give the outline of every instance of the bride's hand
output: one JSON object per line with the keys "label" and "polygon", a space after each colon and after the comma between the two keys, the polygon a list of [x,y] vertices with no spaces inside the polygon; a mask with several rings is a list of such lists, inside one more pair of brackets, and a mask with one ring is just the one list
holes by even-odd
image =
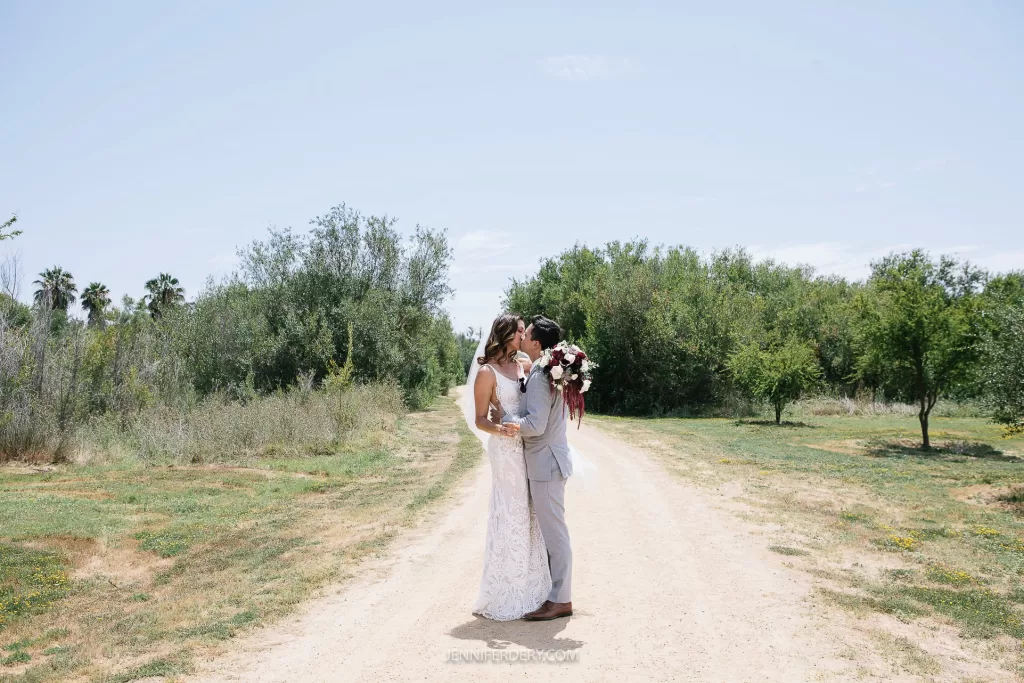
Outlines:
{"label": "bride's hand", "polygon": [[518,435],[520,430],[520,425],[512,423],[498,425],[499,434],[508,437],[514,437]]}

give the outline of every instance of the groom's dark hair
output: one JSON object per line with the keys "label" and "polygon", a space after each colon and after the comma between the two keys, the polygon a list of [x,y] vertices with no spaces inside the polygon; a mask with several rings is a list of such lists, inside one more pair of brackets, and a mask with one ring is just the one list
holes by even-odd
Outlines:
{"label": "groom's dark hair", "polygon": [[533,317],[531,322],[533,326],[533,338],[540,343],[542,349],[547,349],[552,348],[559,343],[561,339],[562,331],[559,325],[555,322],[541,315]]}

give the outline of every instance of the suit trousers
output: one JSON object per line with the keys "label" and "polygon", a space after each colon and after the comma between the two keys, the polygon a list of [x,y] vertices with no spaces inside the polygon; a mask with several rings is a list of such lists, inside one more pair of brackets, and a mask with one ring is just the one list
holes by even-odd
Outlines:
{"label": "suit trousers", "polygon": [[568,530],[565,518],[564,491],[567,479],[562,474],[557,462],[551,458],[551,478],[548,482],[530,479],[529,484],[530,493],[548,555],[552,586],[548,599],[553,602],[564,603],[571,601],[571,583],[572,555]]}

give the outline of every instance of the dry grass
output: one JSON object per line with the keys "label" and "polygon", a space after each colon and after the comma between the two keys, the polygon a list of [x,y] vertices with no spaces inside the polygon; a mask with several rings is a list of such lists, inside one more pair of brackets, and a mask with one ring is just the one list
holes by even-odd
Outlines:
{"label": "dry grass", "polygon": [[[395,420],[376,420],[366,402],[353,403],[359,415],[344,427],[351,438],[319,445],[328,452],[273,451],[278,426],[256,426],[256,440],[224,460],[241,461],[248,465],[147,465],[128,457],[107,464],[65,465],[47,470],[0,468],[0,559],[20,554],[19,569],[0,574],[0,596],[38,593],[44,581],[29,568],[45,558],[52,586],[29,607],[9,616],[0,628],[0,648],[7,648],[0,681],[126,681],[185,673],[196,653],[215,653],[236,633],[286,614],[326,585],[348,576],[363,559],[381,551],[402,527],[418,522],[421,508],[440,497],[480,456],[479,442],[469,432],[453,399],[441,398],[431,409]],[[165,462],[185,461],[196,435],[223,423],[206,416],[192,422],[185,438],[161,442],[182,445],[158,451]],[[250,415],[269,417],[274,412],[266,406],[252,408]],[[332,435],[333,425],[314,433],[315,438]]]}
{"label": "dry grass", "polygon": [[[867,398],[851,398],[809,397],[796,402],[786,409],[785,414],[797,416],[885,416],[916,417],[919,409],[917,405],[878,401]],[[932,417],[981,417],[984,413],[979,406],[972,403],[957,403],[949,401],[943,401],[936,406],[932,413]]]}
{"label": "dry grass", "polygon": [[333,452],[340,443],[363,439],[367,448],[386,447],[396,421],[404,411],[402,393],[395,384],[368,384],[335,391],[309,391],[295,388],[243,403],[228,400],[223,395],[214,395],[191,407],[154,406],[144,411],[125,427],[115,415],[97,418],[78,431],[73,459],[80,464],[128,461],[168,464],[231,463],[252,463],[260,458]]}

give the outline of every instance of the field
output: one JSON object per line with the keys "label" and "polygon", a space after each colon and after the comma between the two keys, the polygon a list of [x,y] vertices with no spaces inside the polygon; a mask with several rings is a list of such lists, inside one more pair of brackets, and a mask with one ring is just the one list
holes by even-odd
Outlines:
{"label": "field", "polygon": [[[861,629],[870,648],[905,672],[920,675],[936,674],[947,657],[987,657],[1020,674],[1024,637],[1024,439],[1002,439],[1000,429],[980,418],[942,417],[932,419],[933,452],[917,451],[919,435],[916,418],[908,415],[814,415],[807,411],[779,427],[770,421],[723,419],[637,419],[588,416],[597,426],[659,455],[673,473],[717,492],[736,513],[764,525],[767,547],[786,557],[789,565],[814,575],[819,601],[848,615]],[[860,656],[852,643],[850,658]]]}
{"label": "field", "polygon": [[469,432],[453,399],[442,396],[427,410],[403,416],[394,424],[332,448],[320,444],[302,453],[269,447],[243,465],[155,464],[126,459],[104,464],[45,466],[4,466],[0,476],[0,681],[91,681],[115,683],[188,672],[196,654],[214,652],[238,631],[281,617],[330,582],[344,579],[363,558],[381,551],[400,528],[416,523],[428,503],[443,496],[451,484],[480,458],[479,441]]}

